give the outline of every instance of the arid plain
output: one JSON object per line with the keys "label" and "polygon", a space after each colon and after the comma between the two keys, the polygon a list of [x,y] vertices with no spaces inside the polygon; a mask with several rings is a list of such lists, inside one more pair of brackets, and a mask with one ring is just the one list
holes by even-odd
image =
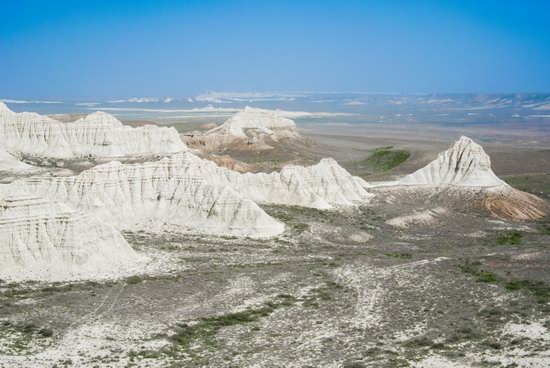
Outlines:
{"label": "arid plain", "polygon": [[[56,262],[54,252],[44,259],[53,269],[34,277],[23,260],[20,267],[3,273],[0,298],[0,365],[7,367],[47,366],[160,367],[547,367],[550,360],[550,226],[547,215],[550,192],[550,154],[546,124],[536,118],[520,126],[515,122],[496,123],[488,112],[487,123],[451,124],[401,120],[388,123],[379,115],[371,121],[357,122],[358,113],[337,111],[309,116],[301,109],[284,106],[284,110],[239,108],[225,116],[117,116],[125,127],[174,127],[177,132],[144,130],[114,135],[133,134],[134,143],[121,143],[116,153],[92,142],[87,152],[33,152],[21,139],[8,147],[10,166],[15,160],[37,169],[2,172],[3,227],[17,206],[44,207],[27,198],[43,198],[68,208],[43,211],[74,220],[74,210],[92,218],[106,245],[97,245],[98,260],[92,253]],[[58,244],[36,232],[39,254]],[[109,118],[93,116],[91,123],[124,130]],[[69,263],[86,265],[88,271],[57,272]],[[121,238],[101,226],[106,219]],[[150,180],[157,191],[135,183]],[[86,115],[76,111],[67,121],[74,121]],[[124,157],[120,164],[110,163],[110,157]],[[147,147],[135,143],[143,133]],[[116,243],[117,253],[108,253],[111,242]],[[209,200],[190,201],[204,194]],[[192,192],[177,189],[183,186],[192,187]],[[19,242],[6,242],[12,250]],[[486,111],[501,111],[492,105]]]}

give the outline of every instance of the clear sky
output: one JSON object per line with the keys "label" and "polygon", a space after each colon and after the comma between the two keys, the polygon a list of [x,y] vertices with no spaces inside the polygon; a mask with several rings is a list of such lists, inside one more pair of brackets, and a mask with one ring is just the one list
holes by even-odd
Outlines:
{"label": "clear sky", "polygon": [[205,90],[232,91],[459,92],[550,92],[550,1],[477,0],[435,1],[297,1],[213,1],[117,0],[55,1],[2,0],[0,20],[0,97],[8,98],[91,96],[188,96]]}

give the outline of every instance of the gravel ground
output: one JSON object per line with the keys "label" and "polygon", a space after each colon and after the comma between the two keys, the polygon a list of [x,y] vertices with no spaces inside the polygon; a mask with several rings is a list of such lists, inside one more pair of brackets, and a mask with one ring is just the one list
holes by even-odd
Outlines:
{"label": "gravel ground", "polygon": [[[295,207],[267,206],[265,211],[287,223],[288,231],[276,239],[262,240],[165,234],[161,237],[150,234],[126,233],[126,237],[137,250],[168,266],[146,269],[143,273],[121,280],[67,284],[0,284],[0,367],[54,366],[143,367],[462,367],[496,366],[545,367],[550,363],[550,291],[549,286],[550,238],[537,223],[509,223],[449,208],[434,220],[408,227],[392,226],[390,220],[396,216],[434,208],[432,204],[401,200],[399,207],[379,198],[367,206],[343,211],[321,211]],[[512,231],[521,234],[518,244],[501,244]]]}

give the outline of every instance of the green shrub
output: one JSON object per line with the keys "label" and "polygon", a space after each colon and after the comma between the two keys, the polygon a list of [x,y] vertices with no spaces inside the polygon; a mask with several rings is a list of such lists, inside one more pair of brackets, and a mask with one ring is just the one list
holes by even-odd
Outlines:
{"label": "green shrub", "polygon": [[522,232],[517,231],[513,231],[506,234],[504,234],[498,237],[496,242],[500,245],[517,245],[521,243],[523,236]]}
{"label": "green shrub", "polygon": [[482,282],[488,282],[486,283],[496,282],[498,281],[498,277],[493,272],[485,271],[481,271],[480,276],[479,274],[478,280]]}
{"label": "green shrub", "polygon": [[512,280],[514,281],[509,281],[505,284],[505,288],[510,291],[524,290],[531,293],[542,303],[550,301],[550,287],[541,281],[521,280]]}
{"label": "green shrub", "polygon": [[394,252],[390,252],[392,253],[385,253],[386,256],[399,259],[410,259],[412,258],[412,254],[408,253]]}
{"label": "green shrub", "polygon": [[143,281],[142,277],[138,276],[139,275],[135,275],[127,278],[126,281],[129,284],[138,284],[142,282]]}
{"label": "green shrub", "polygon": [[545,235],[550,235],[550,223],[542,223],[544,224],[540,224],[538,228],[540,234]]}

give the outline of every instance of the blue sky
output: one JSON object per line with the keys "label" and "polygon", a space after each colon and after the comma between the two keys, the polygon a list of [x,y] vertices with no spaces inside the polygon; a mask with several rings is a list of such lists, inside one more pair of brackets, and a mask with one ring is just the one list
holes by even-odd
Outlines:
{"label": "blue sky", "polygon": [[0,97],[6,98],[98,96],[186,96],[207,90],[236,91],[291,91],[439,92],[550,92],[550,1],[443,1],[182,1],[101,1],[3,1],[0,25]]}

